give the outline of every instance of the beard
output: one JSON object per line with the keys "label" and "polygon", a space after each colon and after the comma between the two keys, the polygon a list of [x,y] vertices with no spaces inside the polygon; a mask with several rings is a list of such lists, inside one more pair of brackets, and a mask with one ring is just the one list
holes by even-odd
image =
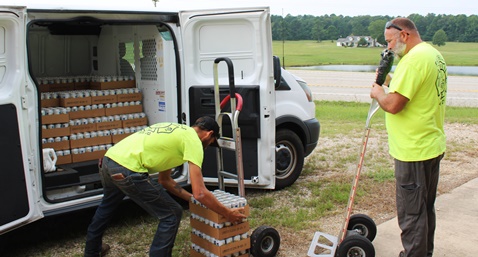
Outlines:
{"label": "beard", "polygon": [[407,45],[399,39],[398,39],[396,44],[394,48],[392,50],[395,54],[396,57],[401,58],[405,55],[405,52]]}

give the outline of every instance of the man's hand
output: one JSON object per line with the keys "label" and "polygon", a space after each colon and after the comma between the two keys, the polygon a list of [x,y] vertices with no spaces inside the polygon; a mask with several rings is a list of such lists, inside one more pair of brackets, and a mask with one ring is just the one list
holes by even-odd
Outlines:
{"label": "man's hand", "polygon": [[229,211],[226,217],[225,218],[230,222],[234,224],[240,223],[246,218],[247,218],[244,214],[244,208],[231,208],[233,209],[229,209]]}
{"label": "man's hand", "polygon": [[400,94],[395,92],[387,94],[384,89],[383,87],[376,83],[372,84],[372,89],[370,95],[371,98],[376,99],[381,108],[385,111],[392,114],[395,114],[401,111],[409,101],[408,98],[405,97]]}
{"label": "man's hand", "polygon": [[372,88],[370,95],[371,98],[375,99],[380,102],[379,99],[385,96],[385,92],[383,88],[383,87],[376,83],[373,83]]}
{"label": "man's hand", "polygon": [[229,208],[220,203],[215,197],[205,186],[200,167],[190,162],[189,163],[189,169],[190,173],[191,185],[193,193],[193,197],[204,205],[209,209],[225,217],[229,221],[233,223],[238,223],[247,217],[243,214],[245,209],[241,208]]}

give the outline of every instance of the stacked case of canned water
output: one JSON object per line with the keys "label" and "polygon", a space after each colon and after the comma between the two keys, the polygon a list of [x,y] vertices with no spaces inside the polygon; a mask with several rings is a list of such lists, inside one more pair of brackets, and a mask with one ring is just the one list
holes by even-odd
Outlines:
{"label": "stacked case of canned water", "polygon": [[[208,209],[192,197],[190,204],[192,233],[191,234],[191,244],[190,257],[242,257],[249,256],[250,243],[249,232],[249,223],[246,219],[242,223],[236,224],[231,224],[222,216]],[[214,190],[213,194],[221,203],[230,208],[234,208],[243,207],[247,217],[249,214],[249,207],[245,198],[238,196],[219,190]]]}

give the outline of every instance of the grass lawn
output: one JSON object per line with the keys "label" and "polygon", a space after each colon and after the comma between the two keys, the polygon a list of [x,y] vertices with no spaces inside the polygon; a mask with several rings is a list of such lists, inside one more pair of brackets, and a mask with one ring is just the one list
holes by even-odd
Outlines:
{"label": "grass lawn", "polygon": [[[302,41],[273,41],[273,54],[280,57],[281,62],[285,63],[285,67],[298,66],[335,65],[347,64],[352,65],[377,65],[380,59],[380,54],[383,48],[353,48],[337,47],[335,41],[324,41],[320,42],[308,40]],[[445,46],[438,47],[434,46],[443,54],[448,66],[478,66],[478,43],[465,43],[447,42]]]}

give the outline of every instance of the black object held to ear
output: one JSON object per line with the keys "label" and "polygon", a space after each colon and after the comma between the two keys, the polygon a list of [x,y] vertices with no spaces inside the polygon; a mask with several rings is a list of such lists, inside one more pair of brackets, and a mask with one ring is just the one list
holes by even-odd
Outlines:
{"label": "black object held to ear", "polygon": [[394,59],[394,54],[391,50],[385,49],[381,54],[381,60],[379,66],[377,70],[377,74],[376,83],[382,86],[386,79],[387,74],[390,72],[393,65]]}

